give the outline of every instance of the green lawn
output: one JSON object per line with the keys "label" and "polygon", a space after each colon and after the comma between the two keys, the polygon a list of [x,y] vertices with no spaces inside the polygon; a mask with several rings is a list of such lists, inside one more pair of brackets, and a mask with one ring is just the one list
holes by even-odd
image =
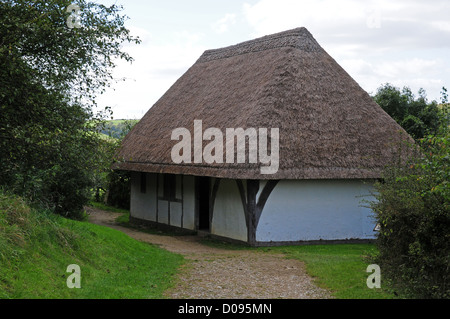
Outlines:
{"label": "green lawn", "polygon": [[307,272],[315,278],[315,282],[321,287],[329,289],[337,299],[390,299],[395,298],[394,294],[390,292],[387,286],[383,281],[382,271],[381,274],[381,289],[375,288],[371,289],[367,287],[366,280],[371,273],[366,272],[367,266],[371,263],[367,257],[376,254],[377,250],[374,244],[338,244],[334,245],[319,245],[276,247],[269,250],[285,253],[290,258],[294,258],[302,261],[306,264]]}
{"label": "green lawn", "polygon": [[371,264],[369,256],[374,256],[377,252],[377,247],[373,244],[342,244],[291,246],[253,248],[242,244],[231,244],[219,240],[209,239],[203,239],[203,244],[218,248],[239,250],[246,249],[257,250],[268,253],[281,253],[285,254],[287,258],[297,259],[305,263],[306,267],[307,273],[314,278],[316,284],[331,291],[334,297],[338,299],[389,299],[398,298],[389,289],[386,283],[383,283],[383,277],[381,271],[381,288],[368,288],[366,283],[368,276],[372,274],[366,272],[367,266]]}
{"label": "green lawn", "polygon": [[[51,214],[31,210],[24,205],[17,209],[18,204],[0,193],[0,298],[28,299],[43,298],[53,299],[74,298],[90,299],[163,298],[163,292],[170,286],[179,267],[184,261],[182,256],[168,252],[155,246],[137,241],[116,230],[84,222],[73,221]],[[66,271],[69,264],[78,264],[81,272],[81,288],[67,288],[67,278],[72,274]]]}

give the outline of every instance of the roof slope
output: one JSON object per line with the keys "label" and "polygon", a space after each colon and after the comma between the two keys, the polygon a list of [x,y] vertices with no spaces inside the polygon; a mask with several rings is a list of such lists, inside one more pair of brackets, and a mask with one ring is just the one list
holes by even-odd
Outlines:
{"label": "roof slope", "polygon": [[[116,168],[139,171],[171,173],[245,179],[314,179],[379,178],[381,169],[391,158],[394,150],[393,143],[410,138],[402,128],[372,100],[370,96],[325,52],[305,28],[297,28],[217,50],[207,50],[197,61],[157,102],[125,138],[118,155],[124,160]],[[276,174],[262,175],[258,164],[216,164],[174,164],[171,158],[171,149],[178,141],[171,141],[171,133],[175,128],[186,127],[194,137],[193,120],[203,120],[203,130],[214,126],[225,132],[226,128],[279,128],[279,168]]]}

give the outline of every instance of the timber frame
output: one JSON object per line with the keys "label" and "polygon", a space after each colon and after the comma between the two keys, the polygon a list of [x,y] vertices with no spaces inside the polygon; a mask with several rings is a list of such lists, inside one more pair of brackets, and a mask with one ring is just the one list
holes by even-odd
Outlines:
{"label": "timber frame", "polygon": [[[247,229],[247,238],[246,243],[252,246],[258,245],[256,238],[256,232],[261,215],[265,205],[271,193],[280,180],[267,180],[263,188],[261,190],[261,181],[253,179],[234,179],[239,193],[245,217],[245,221]],[[173,193],[170,197],[165,197],[163,193],[164,183],[164,173],[155,173],[156,183],[156,189],[155,196],[156,204],[155,221],[144,221],[130,216],[130,221],[135,224],[147,225],[158,228],[175,230],[179,228],[180,232],[184,228],[183,225],[185,188],[183,174],[180,179],[175,179],[179,183],[180,192],[177,198]],[[181,204],[181,225],[171,225],[171,214],[170,203],[168,206],[167,224],[160,222],[159,209],[159,201],[167,201]],[[208,178],[208,210],[209,225],[212,225],[214,213],[214,206],[221,182],[223,178],[205,177],[202,178]],[[188,233],[203,230],[199,226],[200,213],[199,182],[200,176],[194,176],[195,180],[195,199],[194,230],[188,231]],[[141,192],[145,191],[144,186],[146,182],[146,174],[141,172],[140,176]],[[209,228],[206,233],[210,232]],[[210,235],[216,237],[216,235]]]}
{"label": "timber frame", "polygon": [[261,193],[257,201],[257,194],[259,190],[260,186],[260,180],[247,180],[247,195],[245,192],[242,180],[236,180],[244,210],[247,229],[247,240],[250,245],[255,246],[256,244],[256,231],[262,212],[262,211],[269,196],[279,181],[280,180],[268,180]]}
{"label": "timber frame", "polygon": [[[278,184],[279,180],[268,180],[263,189],[258,199],[256,198],[260,188],[260,180],[241,180],[236,179],[235,181],[237,185],[243,207],[247,229],[247,243],[253,246],[257,245],[256,238],[256,231],[263,209],[268,198],[275,187]],[[212,222],[214,211],[214,205],[216,197],[220,184],[221,178],[215,178],[210,190],[209,207],[209,223],[212,224]],[[197,202],[196,215],[196,227],[198,230],[198,204]],[[245,191],[244,182],[246,181],[247,191]]]}

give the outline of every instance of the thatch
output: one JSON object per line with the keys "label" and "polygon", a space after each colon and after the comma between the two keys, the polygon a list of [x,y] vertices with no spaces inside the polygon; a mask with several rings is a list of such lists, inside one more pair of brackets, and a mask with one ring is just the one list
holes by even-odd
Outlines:
{"label": "thatch", "polygon": [[[384,165],[392,159],[398,140],[411,140],[402,128],[372,100],[370,96],[325,52],[305,28],[298,28],[220,49],[206,51],[198,60],[157,102],[125,138],[119,156],[124,160],[115,167],[128,170],[246,179],[319,179],[378,178]],[[171,158],[171,149],[178,142],[171,140],[172,129],[183,127],[189,129],[194,137],[193,126],[194,120],[203,120],[203,128],[216,127],[225,132],[225,128],[280,128],[280,162],[278,172],[272,175],[261,175],[258,164],[205,164],[174,164]]]}

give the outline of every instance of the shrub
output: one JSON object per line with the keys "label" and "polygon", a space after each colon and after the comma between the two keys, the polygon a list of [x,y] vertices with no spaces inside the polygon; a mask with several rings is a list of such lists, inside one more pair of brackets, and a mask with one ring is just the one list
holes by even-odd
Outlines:
{"label": "shrub", "polygon": [[383,180],[377,183],[375,187],[375,193],[376,201],[371,203],[372,208],[376,214],[377,221],[381,227],[377,239],[377,245],[380,252],[375,261],[380,265],[383,275],[391,282],[393,286],[407,296],[418,298],[450,298],[449,280],[450,276],[450,213],[449,209],[450,195],[450,158],[449,149],[450,143],[448,131],[445,127],[443,133],[423,139],[420,143],[422,147],[421,155],[413,157],[406,165],[391,166],[386,169]]}
{"label": "shrub", "polygon": [[116,170],[109,172],[108,177],[108,187],[106,203],[112,206],[123,209],[130,209],[131,175],[129,171]]}

